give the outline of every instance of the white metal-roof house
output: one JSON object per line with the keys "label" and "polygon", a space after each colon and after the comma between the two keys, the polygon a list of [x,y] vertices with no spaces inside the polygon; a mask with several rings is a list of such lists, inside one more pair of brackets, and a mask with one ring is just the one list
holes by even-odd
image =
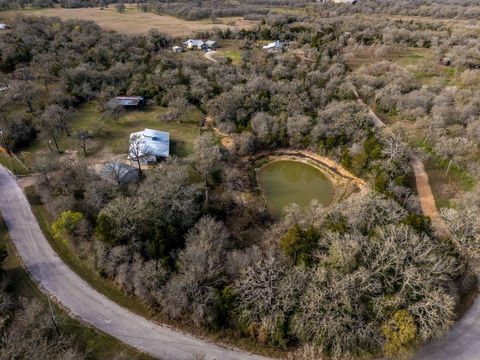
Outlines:
{"label": "white metal-roof house", "polygon": [[0,30],[4,30],[8,29],[8,25],[4,23],[0,23]]}
{"label": "white metal-roof house", "polygon": [[270,43],[264,46],[263,45],[263,49],[268,50],[277,50],[279,51],[283,49],[287,44],[278,40],[275,41]]}
{"label": "white metal-roof house", "polygon": [[204,41],[199,39],[189,39],[182,44],[189,49],[195,49],[193,48],[201,49],[202,45],[204,45]]}
{"label": "white metal-roof house", "polygon": [[137,161],[137,157],[140,162],[145,164],[148,163],[154,163],[160,158],[169,158],[170,140],[169,132],[165,132],[146,128],[144,131],[137,132],[130,134],[130,145],[128,158],[133,161]]}

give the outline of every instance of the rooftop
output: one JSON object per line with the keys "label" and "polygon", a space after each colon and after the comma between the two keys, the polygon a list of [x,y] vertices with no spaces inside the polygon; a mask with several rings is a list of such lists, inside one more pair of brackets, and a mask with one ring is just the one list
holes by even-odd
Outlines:
{"label": "rooftop", "polygon": [[130,182],[134,180],[138,177],[138,169],[130,165],[117,161],[108,161],[100,170],[100,176],[108,180],[112,180],[114,179],[119,182],[126,183]]}
{"label": "rooftop", "polygon": [[140,103],[144,101],[144,98],[140,96],[119,96],[114,98],[115,101],[124,106],[138,106]]}
{"label": "rooftop", "polygon": [[159,157],[165,157],[165,158],[169,156],[170,138],[169,134],[170,133],[146,128],[144,131],[137,132],[130,135],[131,141],[133,137],[139,137],[142,141],[142,147],[140,151],[143,154],[139,156],[148,155],[153,155]]}

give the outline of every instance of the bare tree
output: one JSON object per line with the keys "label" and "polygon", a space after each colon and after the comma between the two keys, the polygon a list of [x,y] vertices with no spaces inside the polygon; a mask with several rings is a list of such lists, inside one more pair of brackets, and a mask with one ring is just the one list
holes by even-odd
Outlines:
{"label": "bare tree", "polygon": [[145,142],[142,135],[138,134],[135,134],[130,137],[130,142],[128,152],[128,157],[132,160],[136,162],[138,167],[139,173],[142,174],[142,167],[141,169],[142,158],[147,158],[151,155],[152,151]]}
{"label": "bare tree", "polygon": [[216,288],[225,281],[224,266],[225,249],[229,235],[224,225],[210,217],[203,217],[198,222],[189,232],[186,238],[186,248],[180,252],[178,261],[179,273],[167,283],[162,302],[163,311],[174,318],[179,318],[186,314],[190,314],[190,318],[196,324],[207,324],[213,321],[213,307]]}
{"label": "bare tree", "polygon": [[28,81],[22,81],[16,80],[11,83],[8,91],[12,99],[16,100],[23,101],[28,108],[29,111],[33,113],[35,109],[34,108],[34,99],[37,93],[36,88],[32,82]]}
{"label": "bare tree", "polygon": [[105,104],[104,109],[105,114],[109,117],[113,119],[116,124],[118,124],[120,117],[124,114],[125,110],[122,104],[118,102],[115,100],[110,100]]}
{"label": "bare tree", "polygon": [[83,151],[85,158],[87,155],[87,144],[92,138],[93,140],[93,136],[90,131],[89,131],[85,129],[78,129],[75,134],[75,138],[76,138],[79,144],[79,145]]}
{"label": "bare tree", "polygon": [[192,156],[192,162],[194,169],[198,172],[205,184],[205,201],[207,205],[209,201],[208,196],[208,179],[211,174],[219,169],[221,159],[221,155],[219,147],[216,143],[214,136],[210,133],[204,133],[197,138],[194,145],[194,152]]}

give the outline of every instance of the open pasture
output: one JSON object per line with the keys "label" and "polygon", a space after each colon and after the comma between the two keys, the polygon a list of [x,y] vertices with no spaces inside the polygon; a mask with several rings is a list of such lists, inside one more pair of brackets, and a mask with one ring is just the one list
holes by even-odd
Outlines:
{"label": "open pasture", "polygon": [[58,17],[63,20],[71,20],[76,19],[94,21],[101,27],[107,30],[111,30],[130,35],[138,35],[145,34],[151,29],[155,29],[163,33],[176,37],[187,36],[199,31],[208,31],[215,28],[226,29],[239,30],[243,28],[249,28],[257,23],[254,21],[247,21],[240,17],[222,18],[214,20],[190,21],[183,20],[172,16],[154,14],[140,11],[134,6],[127,6],[125,13],[120,13],[113,7],[103,8],[83,8],[69,9],[63,8],[33,9],[13,11],[8,11],[0,13],[0,19],[8,20],[18,15],[37,16],[45,16]]}

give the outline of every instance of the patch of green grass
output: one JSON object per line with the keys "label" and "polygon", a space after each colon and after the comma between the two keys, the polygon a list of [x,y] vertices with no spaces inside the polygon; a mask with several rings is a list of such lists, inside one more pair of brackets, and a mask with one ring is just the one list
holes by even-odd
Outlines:
{"label": "patch of green grass", "polygon": [[219,56],[229,58],[231,59],[233,64],[237,65],[241,64],[242,60],[242,52],[241,50],[229,49],[225,49],[223,50],[219,50],[218,53]]}
{"label": "patch of green grass", "polygon": [[[129,359],[142,360],[153,359],[149,355],[141,353],[112,337],[95,329],[83,324],[77,320],[72,318],[61,308],[56,304],[52,304],[59,329],[62,334],[73,337],[78,346],[87,352],[89,359],[110,359],[120,354]],[[32,300],[38,300],[47,307],[48,303],[47,296],[40,291],[38,287],[30,277],[23,265],[9,236],[8,231],[0,214],[0,244],[5,245],[7,249],[8,255],[2,264],[2,269],[12,279],[11,284],[8,289],[13,292],[15,298],[23,297]]]}
{"label": "patch of green grass", "polygon": [[[184,157],[193,152],[193,145],[196,138],[200,133],[200,125],[203,115],[199,110],[193,110],[185,113],[181,120],[168,122],[161,120],[161,115],[165,113],[168,109],[156,106],[151,106],[141,110],[126,110],[117,124],[111,119],[103,116],[98,107],[93,102],[79,107],[71,116],[70,122],[73,135],[77,129],[87,129],[93,134],[94,138],[87,147],[88,155],[92,156],[104,151],[116,154],[126,154],[128,149],[128,141],[130,134],[148,128],[169,132],[171,143],[171,154]],[[82,152],[74,136],[68,137],[63,133],[58,142],[61,151],[74,149]],[[26,151],[26,159],[32,162],[34,153],[47,147],[37,140]]]}
{"label": "patch of green grass", "polygon": [[28,172],[26,168],[14,157],[7,155],[6,153],[0,152],[0,164],[10,170],[13,174],[18,175],[28,175]]}

